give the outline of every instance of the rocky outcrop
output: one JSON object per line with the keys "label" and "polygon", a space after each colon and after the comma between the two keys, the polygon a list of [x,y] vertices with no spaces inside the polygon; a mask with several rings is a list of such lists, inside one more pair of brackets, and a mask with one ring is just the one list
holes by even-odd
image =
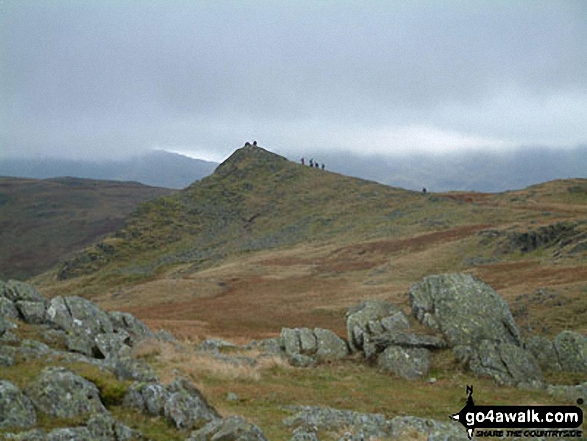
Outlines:
{"label": "rocky outcrop", "polygon": [[30,399],[23,394],[21,390],[9,381],[0,380],[0,429],[5,428],[29,428],[35,426],[36,422],[36,413]]}
{"label": "rocky outcrop", "polygon": [[338,360],[342,359],[348,355],[349,351],[347,343],[333,332],[329,330],[317,328],[313,330],[306,328],[282,328],[281,337],[286,356],[292,365],[302,367],[312,366],[318,363]]}
{"label": "rocky outcrop", "polygon": [[31,399],[36,408],[46,414],[61,418],[72,418],[82,415],[98,413],[107,411],[101,401],[99,391],[94,384],[74,373],[62,367],[47,367],[41,373],[26,389],[26,393]]}

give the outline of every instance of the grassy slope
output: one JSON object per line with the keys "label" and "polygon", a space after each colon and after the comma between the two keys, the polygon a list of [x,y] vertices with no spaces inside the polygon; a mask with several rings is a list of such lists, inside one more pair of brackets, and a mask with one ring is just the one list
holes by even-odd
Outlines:
{"label": "grassy slope", "polygon": [[121,226],[125,217],[141,203],[158,196],[169,194],[171,190],[145,186],[137,183],[100,181],[65,178],[42,180],[11,178],[0,178],[0,261],[0,279],[16,278],[24,279],[47,270],[56,264],[58,260],[91,243],[98,237]]}
{"label": "grassy slope", "polygon": [[[371,297],[386,298],[408,309],[406,290],[413,283],[430,274],[453,271],[471,272],[493,286],[510,304],[524,333],[552,336],[564,328],[587,332],[587,269],[585,252],[569,254],[556,243],[531,251],[503,250],[508,232],[534,230],[544,225],[585,220],[587,213],[587,180],[555,181],[519,191],[493,195],[474,193],[420,194],[304,167],[258,149],[241,149],[212,176],[175,195],[154,201],[135,212],[124,228],[104,241],[109,247],[87,249],[85,255],[95,253],[97,260],[79,259],[82,276],[57,281],[54,272],[35,279],[42,292],[50,297],[65,292],[91,297],[104,307],[130,311],[154,327],[166,327],[185,340],[197,341],[211,336],[228,338],[241,343],[278,334],[283,326],[327,327],[345,336],[344,313],[349,306]],[[475,378],[459,370],[450,354],[440,353],[433,364],[433,373],[439,381],[432,386],[425,381],[410,382],[378,372],[371,367],[350,362],[308,370],[275,366],[252,378],[220,374],[221,369],[197,370],[202,361],[160,351],[151,357],[161,375],[174,368],[192,377],[223,414],[239,413],[260,424],[272,439],[288,439],[280,420],[288,415],[282,404],[316,404],[396,415],[411,414],[441,418],[462,406],[465,384],[475,383],[481,403],[544,404],[554,402],[542,393],[495,387],[491,381]],[[229,390],[236,391],[242,401],[228,403],[224,397]],[[570,378],[552,377],[549,381],[586,381],[578,376]]]}

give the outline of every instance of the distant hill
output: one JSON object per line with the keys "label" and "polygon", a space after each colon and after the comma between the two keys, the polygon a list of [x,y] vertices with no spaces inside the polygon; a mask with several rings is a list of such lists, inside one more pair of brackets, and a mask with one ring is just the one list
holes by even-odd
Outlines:
{"label": "distant hill", "polygon": [[164,151],[153,151],[148,153],[125,160],[109,161],[72,160],[52,158],[6,159],[0,160],[0,176],[8,176],[41,179],[68,176],[90,179],[127,181],[134,181],[153,186],[178,189],[183,188],[200,179],[212,173],[217,163],[195,159],[182,155]]}
{"label": "distant hill", "polygon": [[393,157],[380,155],[368,156],[360,156],[349,153],[323,154],[317,156],[317,160],[326,163],[327,168],[337,172],[407,189],[420,190],[424,187],[434,192],[457,191],[499,192],[525,188],[532,185],[557,179],[580,178],[587,178],[587,146],[580,146],[573,149],[556,149],[540,147],[520,148],[507,152],[476,151],[463,153],[429,154],[416,154]]}
{"label": "distant hill", "polygon": [[[348,307],[370,297],[385,298],[406,305],[406,289],[426,275],[448,272],[470,272],[500,290],[504,297],[522,311],[531,310],[525,318],[527,329],[538,327],[549,334],[567,328],[587,331],[586,285],[587,267],[587,179],[556,180],[516,191],[492,194],[469,192],[431,193],[401,189],[304,166],[263,149],[251,146],[238,149],[211,175],[173,194],[155,199],[138,207],[120,228],[76,254],[57,267],[32,279],[50,298],[63,292],[93,299],[109,309],[123,309],[187,337],[206,338],[210,335],[253,339],[279,334],[282,327],[324,327],[344,335],[344,314]],[[544,293],[554,293],[562,306],[556,308],[540,303]]]}
{"label": "distant hill", "polygon": [[151,187],[134,182],[120,182],[65,178],[41,180],[0,177],[0,279],[16,278],[25,279],[48,269],[57,263],[59,259],[70,255],[91,243],[97,238],[120,227],[125,217],[142,203],[160,196],[172,194],[174,190]]}

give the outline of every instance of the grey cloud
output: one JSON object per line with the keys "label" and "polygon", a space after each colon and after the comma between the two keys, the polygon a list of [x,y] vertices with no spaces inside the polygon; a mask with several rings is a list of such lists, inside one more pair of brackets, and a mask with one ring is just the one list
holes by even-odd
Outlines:
{"label": "grey cloud", "polygon": [[1,76],[5,85],[0,94],[0,123],[7,128],[0,146],[0,155],[9,150],[104,156],[126,154],[156,145],[216,147],[219,151],[235,148],[250,135],[289,149],[296,144],[296,135],[323,140],[323,147],[353,149],[353,145],[334,145],[329,139],[344,143],[340,136],[331,136],[329,131],[356,131],[356,136],[408,126],[423,126],[475,136],[523,142],[526,135],[531,143],[558,141],[586,140],[587,104],[587,45],[587,7],[583,1],[512,1],[300,2],[196,2],[180,1],[112,2],[37,2],[5,0],[0,20]]}

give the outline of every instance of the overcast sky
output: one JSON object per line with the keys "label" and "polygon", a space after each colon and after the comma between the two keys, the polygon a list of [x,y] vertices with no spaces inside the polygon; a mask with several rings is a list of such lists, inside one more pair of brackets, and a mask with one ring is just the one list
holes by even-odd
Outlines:
{"label": "overcast sky", "polygon": [[323,149],[368,153],[401,154],[484,149],[499,150],[525,146],[573,147],[587,142],[587,2],[582,0],[397,1],[196,1],[0,0],[0,156],[59,156],[77,158],[115,158],[153,149],[167,149],[219,161],[251,139],[275,152],[288,155],[319,153]]}

